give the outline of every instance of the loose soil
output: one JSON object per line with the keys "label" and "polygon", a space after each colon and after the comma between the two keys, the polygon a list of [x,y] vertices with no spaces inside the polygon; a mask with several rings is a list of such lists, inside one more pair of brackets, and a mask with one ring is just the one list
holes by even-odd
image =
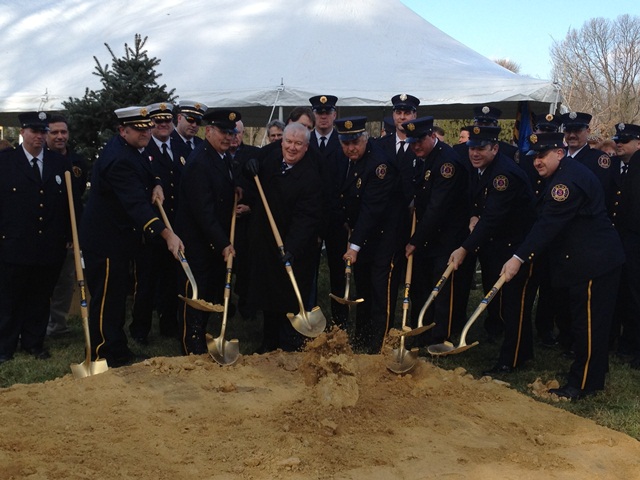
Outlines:
{"label": "loose soil", "polygon": [[[335,331],[311,341],[306,352],[244,356],[233,366],[219,366],[208,356],[153,358],[138,364],[83,379],[74,379],[71,375],[39,385],[17,385],[0,391],[0,480],[137,479],[171,480],[192,478],[239,479],[447,479],[639,479],[640,444],[632,438],[516,392],[491,378],[474,379],[462,369],[446,371],[421,358],[409,374],[397,375],[387,370],[388,355],[353,355],[343,332]],[[531,387],[543,397],[549,386],[536,381]]]}

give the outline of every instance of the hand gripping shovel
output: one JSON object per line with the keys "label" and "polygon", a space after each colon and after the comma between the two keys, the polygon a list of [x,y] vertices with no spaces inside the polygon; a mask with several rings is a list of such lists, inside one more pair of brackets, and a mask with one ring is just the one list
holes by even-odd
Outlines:
{"label": "hand gripping shovel", "polygon": [[88,319],[88,314],[85,285],[82,265],[81,254],[78,238],[73,195],[73,191],[70,171],[65,171],[65,180],[68,197],[74,254],[75,265],[77,280],[80,291],[80,300],[82,319],[82,323],[85,340],[85,360],[80,364],[74,364],[70,365],[74,378],[81,378],[102,373],[108,371],[108,365],[106,359],[101,359],[91,362],[91,346]]}
{"label": "hand gripping shovel", "polygon": [[[220,336],[214,339],[211,335],[207,334],[207,346],[209,353],[214,360],[220,364],[225,365],[229,365],[235,363],[240,355],[239,350],[239,343],[237,339],[233,339],[227,342],[224,338],[227,321],[229,300],[231,292],[231,281],[232,275],[233,255],[230,254],[227,259],[224,296],[224,308]],[[237,195],[234,200],[231,223],[230,236],[230,244],[234,245],[236,217]]]}
{"label": "hand gripping shovel", "polygon": [[[298,301],[300,310],[299,314],[287,313],[287,316],[294,328],[300,333],[308,337],[316,337],[320,335],[326,327],[326,319],[319,306],[315,306],[310,312],[306,312],[302,299],[294,274],[291,264],[287,261],[285,268],[288,274]],[[256,184],[270,224],[276,242],[281,255],[284,256],[284,246],[273,217],[259,179],[255,174],[254,179]]]}
{"label": "hand gripping shovel", "polygon": [[[414,367],[418,357],[418,350],[416,347],[408,351],[405,347],[405,336],[401,336],[399,348],[393,349],[390,361],[386,365],[389,370],[395,373],[400,374],[408,372]],[[410,255],[407,262],[402,309],[402,329],[404,333],[406,325],[410,302],[409,295],[412,275],[413,255]],[[416,224],[415,210],[413,214],[411,236],[414,233]]]}
{"label": "hand gripping shovel", "polygon": [[453,264],[449,264],[445,271],[433,289],[422,308],[419,314],[417,328],[401,332],[399,335],[410,336],[414,336],[420,334],[429,329],[435,327],[435,322],[425,326],[423,326],[424,315],[429,307],[433,302],[448,279],[454,269]]}
{"label": "hand gripping shovel", "polygon": [[[213,304],[203,299],[198,299],[198,287],[192,272],[185,256],[183,252],[179,250],[178,255],[182,267],[192,288],[192,298],[187,298],[179,294],[178,297],[193,308],[201,311],[212,312],[222,312],[224,309],[220,304]],[[158,207],[165,225],[168,229],[172,230],[171,225],[162,205],[159,201],[155,201]]]}
{"label": "hand gripping shovel", "polygon": [[336,301],[341,304],[349,306],[356,305],[359,303],[365,302],[363,298],[359,298],[352,301],[349,297],[350,287],[350,283],[352,272],[352,266],[350,260],[345,260],[345,288],[344,297],[339,297],[333,293],[329,293],[330,298]]}
{"label": "hand gripping shovel", "polygon": [[461,353],[479,344],[478,340],[468,346],[466,343],[466,335],[471,327],[493,299],[505,282],[505,275],[503,274],[493,286],[480,303],[465,325],[462,332],[459,345],[455,347],[451,342],[445,341],[444,343],[428,346],[427,351],[434,356],[441,356]]}

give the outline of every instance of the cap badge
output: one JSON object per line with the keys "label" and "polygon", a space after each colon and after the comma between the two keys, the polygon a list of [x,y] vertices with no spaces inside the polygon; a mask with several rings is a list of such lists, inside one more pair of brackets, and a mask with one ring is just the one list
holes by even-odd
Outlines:
{"label": "cap badge", "polygon": [[400,98],[401,101],[406,101],[408,97],[407,96],[407,95],[403,93],[404,94],[401,94],[399,98]]}
{"label": "cap badge", "polygon": [[537,135],[535,134],[531,134],[529,138],[530,142],[534,144],[537,143],[538,139]]}
{"label": "cap badge", "polygon": [[44,112],[39,112],[38,117],[41,120],[45,120],[47,117],[46,113]]}
{"label": "cap badge", "polygon": [[200,110],[201,108],[201,104],[199,103],[195,103],[194,106],[194,108]]}
{"label": "cap badge", "polygon": [[568,199],[569,195],[569,189],[566,185],[562,184],[556,184],[551,190],[551,196],[555,201],[562,202]]}
{"label": "cap badge", "polygon": [[509,182],[507,177],[503,175],[499,175],[494,178],[493,183],[493,187],[498,191],[504,191],[508,188]]}
{"label": "cap badge", "polygon": [[231,112],[228,117],[230,121],[231,121],[235,120],[236,116],[237,115],[233,112]]}
{"label": "cap badge", "polygon": [[386,164],[380,164],[376,169],[376,171],[375,172],[377,177],[382,180],[383,179],[385,178],[387,172],[387,168]]}
{"label": "cap badge", "polygon": [[415,129],[415,125],[412,123],[408,123],[406,129],[409,131],[414,131]]}
{"label": "cap badge", "polygon": [[141,108],[140,111],[140,115],[144,117],[145,116],[147,116],[148,112],[146,108]]}
{"label": "cap badge", "polygon": [[452,178],[455,173],[455,168],[453,164],[448,162],[443,164],[440,170],[440,172],[443,178],[448,178],[446,179]]}
{"label": "cap badge", "polygon": [[618,126],[618,130],[623,131],[626,127],[624,123],[620,123]]}
{"label": "cap badge", "polygon": [[554,117],[553,114],[550,113],[545,116],[545,119],[550,122],[551,121],[552,121]]}
{"label": "cap badge", "polygon": [[344,127],[348,130],[352,129],[353,125],[353,123],[349,120],[348,120],[344,122]]}
{"label": "cap badge", "polygon": [[473,133],[477,135],[480,133],[480,128],[476,126],[475,128],[474,126]]}
{"label": "cap badge", "polygon": [[321,96],[319,100],[321,102],[319,103],[325,104],[327,101],[327,97],[325,96]]}
{"label": "cap badge", "polygon": [[601,168],[608,169],[611,165],[611,159],[608,155],[604,154],[606,155],[601,155],[598,159],[598,164]]}
{"label": "cap badge", "polygon": [[577,114],[576,112],[572,112],[569,114],[569,118],[573,120],[575,120],[577,118]]}
{"label": "cap badge", "polygon": [[482,108],[482,113],[486,114],[485,115],[491,111],[491,109],[489,107],[485,106],[483,107]]}

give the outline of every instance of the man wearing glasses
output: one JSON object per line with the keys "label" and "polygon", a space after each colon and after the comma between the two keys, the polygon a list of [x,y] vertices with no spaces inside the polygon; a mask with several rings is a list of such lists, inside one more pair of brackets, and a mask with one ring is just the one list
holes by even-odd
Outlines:
{"label": "man wearing glasses", "polygon": [[172,138],[182,141],[190,150],[194,150],[203,140],[197,136],[202,120],[203,116],[208,107],[204,103],[188,100],[180,101],[176,118],[175,130],[172,134]]}

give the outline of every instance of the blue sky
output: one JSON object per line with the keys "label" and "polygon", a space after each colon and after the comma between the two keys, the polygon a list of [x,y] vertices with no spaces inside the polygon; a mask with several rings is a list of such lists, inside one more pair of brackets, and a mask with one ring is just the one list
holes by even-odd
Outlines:
{"label": "blue sky", "polygon": [[521,74],[544,79],[550,79],[551,65],[549,50],[554,40],[559,41],[563,39],[570,28],[578,29],[589,19],[599,17],[614,19],[621,14],[640,15],[640,1],[636,0],[565,0],[526,2],[511,0],[456,1],[402,0],[400,1],[436,27],[467,46],[490,59],[507,58],[519,64]]}

